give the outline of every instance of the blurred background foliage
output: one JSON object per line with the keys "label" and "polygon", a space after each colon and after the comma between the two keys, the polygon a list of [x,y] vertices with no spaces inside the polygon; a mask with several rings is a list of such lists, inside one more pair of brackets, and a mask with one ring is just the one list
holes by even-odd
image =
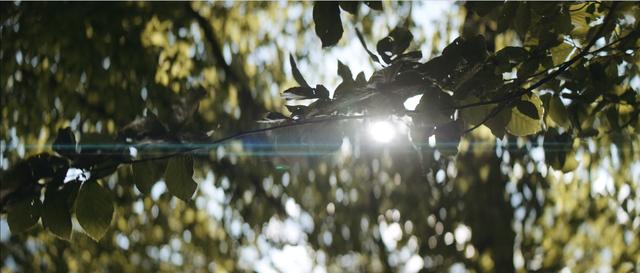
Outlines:
{"label": "blurred background foliage", "polygon": [[[497,137],[485,126],[462,137],[455,158],[434,153],[435,167],[426,174],[405,132],[399,132],[398,141],[383,145],[371,141],[360,123],[313,124],[285,130],[296,133],[312,131],[317,142],[336,146],[338,151],[322,149],[321,145],[305,145],[303,154],[288,153],[286,146],[276,153],[260,154],[235,141],[194,152],[194,177],[199,186],[194,198],[186,202],[171,196],[162,178],[152,181],[147,193],[141,193],[129,164],[102,179],[114,200],[115,215],[105,236],[94,242],[74,217],[71,240],[61,240],[38,225],[22,233],[10,232],[6,212],[0,220],[1,272],[398,272],[640,272],[640,147],[637,100],[640,86],[637,36],[630,45],[590,59],[601,63],[608,80],[576,113],[597,113],[579,122],[577,132],[589,137],[558,141],[573,129],[566,117],[546,119],[546,131],[524,137]],[[407,26],[415,38],[411,50],[421,50],[425,61],[439,55],[457,37],[485,36],[489,53],[510,46],[540,45],[548,29],[559,29],[560,14],[569,13],[570,22],[564,42],[548,47],[549,57],[531,69],[530,74],[561,64],[586,43],[612,4],[578,3],[521,3],[375,2],[363,4],[341,3],[344,34],[330,48],[316,35],[312,2],[227,2],[179,3],[60,3],[2,2],[1,14],[0,76],[2,115],[0,146],[2,171],[7,171],[24,159],[51,150],[59,128],[69,127],[81,143],[97,136],[114,136],[131,121],[154,114],[174,132],[204,131],[213,139],[256,128],[267,111],[289,113],[279,92],[296,85],[288,55],[292,54],[309,84],[323,83],[331,91],[338,85],[338,59],[356,74],[362,70],[368,79],[377,68],[358,40],[355,28],[359,28],[368,44],[383,38],[397,25]],[[610,40],[638,27],[639,7],[625,3],[617,7]],[[175,104],[187,104],[196,90],[204,90],[194,114],[183,120]],[[593,76],[571,72],[574,82],[596,82]],[[544,86],[548,89],[571,88],[558,80]],[[203,139],[199,136],[178,136],[183,139]],[[278,136],[278,130],[264,137]],[[345,138],[336,131],[348,132]]]}

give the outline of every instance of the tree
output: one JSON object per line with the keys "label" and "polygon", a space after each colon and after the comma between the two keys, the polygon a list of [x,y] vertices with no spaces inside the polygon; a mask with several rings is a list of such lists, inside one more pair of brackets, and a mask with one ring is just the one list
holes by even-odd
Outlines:
{"label": "tree", "polygon": [[[0,200],[3,228],[10,227],[10,237],[2,240],[3,271],[200,271],[277,270],[311,271],[315,266],[330,271],[411,271],[438,272],[458,267],[477,272],[554,271],[566,269],[583,272],[600,267],[628,273],[636,268],[640,243],[636,237],[640,221],[638,134],[639,8],[631,3],[541,3],[509,2],[505,4],[470,2],[458,7],[465,20],[455,25],[453,15],[443,28],[430,38],[411,20],[395,22],[380,21],[383,7],[401,18],[415,18],[412,12],[424,4],[359,2],[205,4],[201,3],[3,3],[1,19],[2,161]],[[324,53],[343,47],[356,42],[376,70],[368,76],[345,55],[336,67],[342,82],[319,84],[328,66]],[[372,144],[363,132],[381,122],[386,130],[398,129],[398,136],[388,145]],[[407,109],[405,101],[418,99],[415,109]],[[435,55],[418,49],[429,42]],[[307,54],[307,63],[298,67],[298,57]],[[274,86],[290,86],[280,94]],[[385,23],[390,31],[376,28]]]}

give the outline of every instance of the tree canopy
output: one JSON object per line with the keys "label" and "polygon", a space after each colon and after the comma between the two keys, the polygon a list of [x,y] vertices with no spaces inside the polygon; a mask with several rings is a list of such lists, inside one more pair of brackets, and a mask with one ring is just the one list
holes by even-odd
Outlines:
{"label": "tree canopy", "polygon": [[284,2],[72,3],[3,2],[0,11],[1,114],[0,137],[0,256],[2,272],[364,272],[638,272],[640,268],[640,61],[640,7],[634,2],[411,2],[343,1],[288,3]]}

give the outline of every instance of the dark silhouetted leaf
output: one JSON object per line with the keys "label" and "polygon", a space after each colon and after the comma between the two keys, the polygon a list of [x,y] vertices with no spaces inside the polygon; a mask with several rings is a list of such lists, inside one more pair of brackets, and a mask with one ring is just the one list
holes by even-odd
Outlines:
{"label": "dark silhouetted leaf", "polygon": [[299,70],[292,54],[291,56],[290,54],[290,58],[289,58],[293,76],[297,83],[302,87],[310,87],[304,78]]}
{"label": "dark silhouetted leaf", "polygon": [[148,139],[165,139],[167,132],[167,128],[163,125],[155,114],[149,110],[146,111],[146,116],[135,120],[125,126],[120,130],[120,134],[125,137],[138,140],[147,138]]}
{"label": "dark silhouetted leaf", "polygon": [[497,52],[496,53],[496,58],[497,58],[502,61],[513,64],[517,64],[522,62],[529,58],[529,52],[525,49],[521,47],[509,46],[504,48]]}
{"label": "dark silhouetted leaf", "polygon": [[383,10],[382,1],[364,1],[364,3],[372,9],[376,10],[381,11]]}
{"label": "dark silhouetted leaf", "polygon": [[315,94],[317,98],[326,99],[328,99],[330,94],[330,93],[327,88],[322,85],[316,85]]}
{"label": "dark silhouetted leaf", "polygon": [[[526,101],[535,107],[535,111],[529,107],[527,103],[518,102],[512,111],[512,115],[508,125],[507,126],[507,131],[516,136],[525,136],[537,133],[542,129],[540,116],[543,111],[542,102],[537,95],[528,95],[522,97],[522,101]],[[524,110],[520,110],[521,107]]]}
{"label": "dark silhouetted leaf", "polygon": [[520,66],[520,67],[517,71],[517,77],[520,79],[525,79],[527,78],[536,72],[539,66],[539,62],[536,60],[528,60]]}
{"label": "dark silhouetted leaf", "polygon": [[359,2],[357,1],[340,1],[339,4],[340,8],[345,11],[349,12],[351,14],[356,15],[358,12]]}
{"label": "dark silhouetted leaf", "polygon": [[191,199],[197,188],[197,184],[193,179],[193,160],[191,156],[181,155],[170,158],[165,173],[165,181],[168,189],[171,194],[185,201],[189,201]]}
{"label": "dark silhouetted leaf", "polygon": [[386,37],[377,42],[376,48],[378,53],[385,63],[390,63],[393,55],[393,48],[394,44],[393,43],[393,39],[389,37]]}
{"label": "dark silhouetted leaf", "polygon": [[344,65],[342,62],[338,61],[338,75],[342,78],[344,82],[353,82],[353,77],[351,72],[348,66]]}
{"label": "dark silhouetted leaf", "polygon": [[76,153],[76,141],[75,136],[72,131],[70,127],[60,128],[53,144],[53,150],[57,153],[68,158],[72,159]]}
{"label": "dark silhouetted leaf", "polygon": [[313,12],[313,18],[315,25],[315,31],[318,37],[320,37],[322,43],[322,47],[328,47],[337,44],[343,33],[342,23],[340,17],[340,10],[337,2],[321,1],[314,3]]}
{"label": "dark silhouetted leaf", "polygon": [[365,85],[367,82],[364,72],[361,72],[357,75],[356,80],[356,84],[359,85]]}
{"label": "dark silhouetted leaf", "polygon": [[523,114],[533,119],[538,119],[541,117],[540,116],[537,109],[535,105],[528,101],[520,101],[516,103],[516,108]]}
{"label": "dark silhouetted leaf", "polygon": [[463,132],[462,123],[459,121],[454,121],[437,127],[435,131],[436,143],[436,147],[443,155],[448,156],[452,156],[458,154],[458,146]]}
{"label": "dark silhouetted leaf", "polygon": [[413,35],[409,31],[407,28],[401,27],[396,27],[388,36],[380,40],[377,44],[377,49],[378,53],[386,63],[390,63],[396,56],[401,54],[408,48],[410,44],[413,39]]}
{"label": "dark silhouetted leaf", "polygon": [[24,231],[32,227],[37,223],[40,218],[41,212],[41,202],[38,195],[38,197],[21,200],[10,206],[8,211],[7,220],[10,229],[12,233],[16,234]]}
{"label": "dark silhouetted leaf", "polygon": [[70,203],[69,199],[73,199],[72,197],[75,193],[72,194],[69,189],[70,187],[59,189],[56,186],[52,185],[46,188],[45,197],[43,204],[42,215],[42,223],[45,228],[55,235],[65,240],[69,240],[71,236],[72,226],[70,210]]}
{"label": "dark silhouetted leaf", "polygon": [[285,120],[289,119],[288,117],[281,113],[277,112],[269,112],[265,117],[266,120]]}
{"label": "dark silhouetted leaf", "polygon": [[315,98],[314,92],[312,88],[308,87],[295,87],[287,89],[283,92],[282,97],[287,100],[298,99],[306,99]]}
{"label": "dark silhouetted leaf", "polygon": [[145,194],[149,194],[152,187],[162,176],[164,174],[166,167],[166,161],[162,160],[150,160],[137,163],[133,163],[132,166],[133,179],[137,189],[141,192]]}
{"label": "dark silhouetted leaf", "polygon": [[301,105],[285,105],[286,108],[294,115],[304,115],[304,114],[308,108],[307,106]]}
{"label": "dark silhouetted leaf", "polygon": [[462,56],[470,63],[479,63],[484,61],[488,56],[485,39],[482,35],[478,35],[474,37],[463,42],[460,47]]}
{"label": "dark silhouetted leaf", "polygon": [[97,241],[102,238],[109,227],[114,213],[114,201],[110,191],[101,185],[95,180],[90,180],[83,183],[77,195],[75,207],[77,220],[89,237]]}

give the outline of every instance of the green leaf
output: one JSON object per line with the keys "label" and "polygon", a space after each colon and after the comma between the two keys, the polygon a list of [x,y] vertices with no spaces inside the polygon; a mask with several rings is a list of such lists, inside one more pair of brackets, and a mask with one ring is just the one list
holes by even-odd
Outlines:
{"label": "green leaf", "polygon": [[156,161],[146,161],[132,164],[132,171],[135,185],[139,191],[145,194],[149,194],[152,187],[162,176],[166,168],[166,161],[162,160]]}
{"label": "green leaf", "polygon": [[187,201],[191,199],[197,188],[197,184],[193,179],[193,160],[190,156],[183,155],[172,157],[169,161],[165,173],[165,181],[168,189],[171,194],[185,201]]}
{"label": "green leaf", "polygon": [[[520,110],[520,107],[514,107],[512,110],[511,120],[507,126],[507,131],[512,134],[516,136],[524,136],[534,134],[541,130],[541,121],[539,113],[543,113],[542,103],[540,99],[537,95],[532,95],[530,96],[523,96],[522,99],[527,101],[531,103],[536,110],[535,111],[538,115],[538,119],[532,118],[533,111],[530,109],[526,110]],[[522,112],[522,111],[529,112],[526,114]]]}
{"label": "green leaf", "polygon": [[571,123],[569,119],[569,114],[565,106],[562,102],[559,96],[551,96],[549,103],[549,116],[554,122],[560,126],[567,128],[571,126]]}
{"label": "green leaf", "polygon": [[573,46],[567,43],[563,43],[558,46],[554,47],[550,50],[553,62],[554,65],[558,65],[564,62],[574,54],[570,54],[573,52],[574,48]]}
{"label": "green leaf", "polygon": [[[465,123],[466,127],[474,126],[484,121],[485,118],[490,115],[494,108],[497,107],[497,104],[489,104],[485,105],[481,105],[467,108],[460,110],[460,116]],[[507,124],[508,124],[511,118],[511,108],[507,107],[499,112],[492,118],[491,118],[484,123],[491,131],[493,135],[499,138],[503,137],[505,133]],[[461,103],[466,104],[481,102],[476,96],[470,96]]]}
{"label": "green leaf", "polygon": [[503,109],[497,113],[494,117],[486,121],[484,125],[488,127],[491,131],[494,136],[498,138],[502,138],[506,132],[506,127],[509,123],[511,119],[511,108],[507,107],[508,108]]}
{"label": "green leaf", "polygon": [[[497,104],[487,104],[464,108],[459,111],[461,117],[464,121],[466,126],[473,126],[478,124],[482,122],[491,112],[495,108]],[[473,104],[474,103],[478,103],[481,101],[475,96],[469,96],[460,102],[461,105]]]}
{"label": "green leaf", "polygon": [[79,191],[76,201],[76,217],[79,223],[87,234],[96,241],[100,240],[110,226],[114,212],[114,201],[110,191],[101,185],[95,180],[90,180],[83,183]]}
{"label": "green leaf", "polygon": [[310,87],[304,78],[299,70],[295,61],[292,54],[291,56],[290,54],[290,63],[292,71],[293,76],[296,81],[300,86],[305,87]]}
{"label": "green leaf", "polygon": [[343,29],[340,14],[339,4],[336,2],[323,1],[321,2],[315,2],[313,9],[313,18],[315,25],[315,31],[317,36],[320,37],[322,43],[322,47],[328,47],[337,44],[343,33]]}
{"label": "green leaf", "polygon": [[37,223],[40,218],[41,212],[41,202],[37,197],[35,198],[21,200],[14,204],[9,207],[7,219],[8,224],[11,231],[14,234],[22,232],[32,227]]}
{"label": "green leaf", "polygon": [[517,108],[519,112],[533,119],[540,119],[540,116],[538,110],[535,105],[529,101],[518,101],[516,104],[516,108]]}
{"label": "green leaf", "polygon": [[71,192],[64,187],[60,189],[52,185],[46,189],[42,210],[42,223],[44,227],[55,235],[63,239],[68,240],[70,239],[72,228],[69,199]]}

